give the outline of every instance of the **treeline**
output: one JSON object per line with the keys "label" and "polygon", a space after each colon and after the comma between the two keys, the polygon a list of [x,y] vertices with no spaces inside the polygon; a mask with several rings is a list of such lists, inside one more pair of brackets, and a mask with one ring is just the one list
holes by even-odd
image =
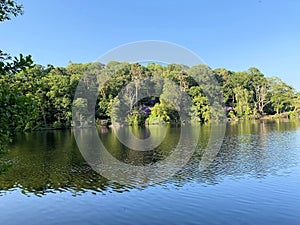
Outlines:
{"label": "treeline", "polygon": [[[178,122],[180,118],[175,103],[171,104],[163,99],[174,99],[181,92],[187,93],[192,102],[191,109],[187,109],[188,113],[193,113],[192,119],[202,123],[212,121],[210,102],[201,86],[192,76],[195,71],[200,71],[204,77],[210,74],[218,81],[223,95],[224,110],[228,118],[258,118],[265,115],[279,115],[285,112],[292,116],[298,116],[300,105],[300,95],[291,87],[278,78],[266,78],[256,67],[242,72],[236,72],[224,69],[212,69],[205,65],[199,65],[189,68],[183,65],[171,64],[166,66],[150,63],[144,66],[137,63],[111,62],[106,65],[99,63],[93,63],[81,64],[71,63],[66,67],[43,66],[39,65],[29,66],[17,71],[6,69],[2,66],[0,77],[0,139],[2,143],[9,140],[10,134],[16,131],[27,131],[46,128],[67,128],[78,125],[83,126],[79,121],[72,121],[72,107],[76,107],[83,118],[88,115],[84,111],[90,108],[95,111],[96,121],[108,121],[112,118],[118,121],[118,111],[122,100],[126,105],[127,109],[125,121],[130,125],[134,124]],[[103,75],[108,73],[110,78],[97,89],[98,95],[96,102],[89,102],[88,98],[81,97],[73,101],[79,80],[88,85],[94,84],[90,77],[85,75],[87,71],[100,83]],[[148,96],[144,93],[149,92],[149,86],[160,90],[160,96]],[[153,86],[148,81],[158,80],[163,78],[173,82],[155,82]],[[140,95],[147,96],[141,99]]]}

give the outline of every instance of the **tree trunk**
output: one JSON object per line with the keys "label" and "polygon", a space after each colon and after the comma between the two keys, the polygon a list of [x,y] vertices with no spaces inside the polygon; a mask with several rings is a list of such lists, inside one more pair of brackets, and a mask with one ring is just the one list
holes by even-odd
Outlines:
{"label": "tree trunk", "polygon": [[[136,95],[136,105],[138,102],[139,99],[138,99],[138,79],[135,81],[135,95]],[[138,105],[137,105],[138,106]]]}
{"label": "tree trunk", "polygon": [[42,106],[40,106],[42,113],[44,124],[45,127],[47,127],[47,123],[45,114],[44,110]]}

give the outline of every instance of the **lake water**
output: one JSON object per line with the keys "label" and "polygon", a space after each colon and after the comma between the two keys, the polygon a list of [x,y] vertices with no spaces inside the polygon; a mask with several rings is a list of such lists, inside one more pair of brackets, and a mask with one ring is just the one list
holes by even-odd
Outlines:
{"label": "lake water", "polygon": [[[131,150],[120,143],[112,130],[102,128],[97,131],[101,141],[111,155],[128,167],[116,169],[117,165],[95,172],[87,161],[85,153],[79,150],[74,135],[78,132],[86,143],[91,143],[79,132],[89,133],[89,129],[82,131],[41,131],[28,134],[18,134],[8,153],[0,156],[0,224],[144,224],[300,224],[300,121],[242,121],[228,123],[221,147],[207,168],[198,169],[207,148],[211,134],[211,125],[200,126],[199,139],[196,149],[184,155],[185,159],[178,160],[179,164],[168,163],[161,167],[164,172],[157,171],[148,176],[145,170],[171,156],[180,139],[182,130],[178,127],[167,127],[161,144],[152,151],[141,151]],[[162,138],[160,126],[149,129],[132,129],[137,138],[146,138],[152,135],[157,138]],[[173,170],[174,174],[167,174],[171,166],[183,164],[181,168]],[[140,179],[138,184],[132,183],[141,173],[145,181]],[[145,169],[142,171],[133,173],[134,168]],[[164,179],[155,181],[155,177]]]}

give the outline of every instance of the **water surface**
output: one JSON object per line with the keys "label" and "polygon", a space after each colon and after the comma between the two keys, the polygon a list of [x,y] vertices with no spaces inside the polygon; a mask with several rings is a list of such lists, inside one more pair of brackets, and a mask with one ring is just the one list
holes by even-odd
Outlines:
{"label": "water surface", "polygon": [[[299,224],[300,218],[300,121],[244,121],[227,124],[225,137],[221,148],[216,158],[206,170],[199,172],[199,163],[207,145],[210,134],[210,125],[200,127],[200,136],[197,148],[186,165],[169,178],[157,184],[134,186],[121,184],[106,178],[94,171],[84,159],[76,144],[73,131],[43,131],[26,134],[19,134],[10,148],[10,152],[0,156],[0,224]],[[168,127],[166,135],[161,145],[153,151],[140,152],[128,149],[118,141],[111,129],[99,129],[99,135],[104,145],[115,158],[129,165],[147,165],[163,160],[170,155],[176,146],[180,136],[180,127]],[[146,129],[134,129],[134,133],[139,139],[155,134]]]}

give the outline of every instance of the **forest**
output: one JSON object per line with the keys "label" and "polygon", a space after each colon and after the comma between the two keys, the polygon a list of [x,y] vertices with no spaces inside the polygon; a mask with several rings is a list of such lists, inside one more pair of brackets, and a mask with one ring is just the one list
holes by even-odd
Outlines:
{"label": "forest", "polygon": [[[92,115],[91,122],[95,121],[96,125],[108,125],[113,121],[126,124],[143,126],[149,124],[179,123],[183,116],[186,122],[194,121],[200,123],[213,122],[216,112],[212,112],[212,105],[216,101],[207,93],[212,92],[220,92],[222,100],[219,108],[228,119],[258,119],[269,115],[294,117],[298,117],[300,108],[300,93],[277,77],[266,77],[259,69],[252,67],[245,71],[233,71],[223,68],[213,69],[206,65],[197,65],[190,67],[179,64],[163,65],[151,62],[146,63],[110,62],[105,65],[99,62],[85,63],[75,63],[71,62],[65,67],[58,67],[51,65],[43,66],[34,63],[30,56],[13,57],[0,50],[0,149],[4,149],[6,144],[10,142],[15,132],[24,132],[42,129],[65,129],[76,126],[82,127],[91,125],[83,123],[84,118]],[[22,8],[13,1],[1,1],[0,21],[10,20],[12,16],[22,14]],[[80,81],[88,89],[92,88],[97,95],[94,101],[85,94],[78,94],[76,90]],[[201,85],[207,78],[217,80],[217,86]],[[72,117],[72,109],[76,109],[76,115]],[[199,76],[200,80],[195,79],[195,74]]]}
{"label": "forest", "polygon": [[[126,115],[123,121],[130,125],[160,124],[178,122],[180,118],[176,108],[176,101],[172,104],[164,99],[175,99],[181,93],[187,93],[192,103],[186,113],[192,113],[190,118],[194,121],[204,123],[212,121],[209,99],[202,90],[201,85],[192,78],[191,74],[195,71],[201,71],[204,75],[211,74],[218,82],[222,92],[223,106],[228,119],[257,119],[268,115],[297,117],[300,109],[300,95],[290,86],[277,77],[271,78],[265,77],[257,68],[250,68],[246,71],[236,72],[225,69],[212,69],[205,65],[197,65],[190,68],[184,65],[172,64],[165,66],[159,64],[151,63],[144,65],[137,63],[117,62],[113,61],[105,65],[98,62],[82,64],[78,63],[71,63],[66,67],[43,66],[34,64],[26,65],[27,60],[21,57],[14,62],[7,60],[2,63],[0,78],[0,131],[1,143],[8,142],[14,133],[20,131],[29,131],[41,129],[65,129],[76,125],[76,121],[72,121],[72,107],[77,108],[81,118],[89,115],[86,111],[90,108],[94,111],[96,122],[99,126],[104,120],[106,125],[110,123],[111,118],[119,119],[120,115]],[[101,81],[102,74],[112,74],[106,82],[100,88],[96,87],[98,94],[96,102],[89,102],[88,98],[78,97],[73,101],[77,87],[80,82],[92,84],[91,77],[97,78]],[[147,96],[147,91],[153,87],[159,89],[160,96]],[[127,114],[123,112],[118,113],[120,101],[126,104]],[[11,69],[18,63],[23,64],[21,69]],[[94,76],[85,76],[87,70]],[[148,83],[156,79],[160,81],[153,84]],[[164,82],[159,79],[167,78],[170,82]],[[143,90],[146,97],[142,98],[136,95],[142,95]],[[85,126],[79,122],[78,126]]]}

